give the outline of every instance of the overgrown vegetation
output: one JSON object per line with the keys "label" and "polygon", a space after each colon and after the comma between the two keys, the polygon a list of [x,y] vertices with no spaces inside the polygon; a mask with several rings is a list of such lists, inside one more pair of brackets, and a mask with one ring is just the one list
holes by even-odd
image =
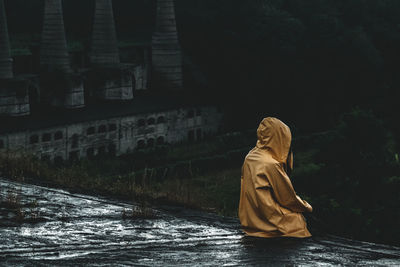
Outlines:
{"label": "overgrown vegetation", "polygon": [[[59,166],[40,161],[31,156],[12,152],[2,154],[0,158],[0,169],[3,176],[14,179],[24,177],[49,185],[58,186],[81,192],[108,195],[135,201],[143,207],[138,215],[136,208],[125,211],[122,215],[125,219],[151,217],[155,215],[146,212],[149,203],[164,204],[178,204],[215,212],[223,215],[236,216],[240,189],[240,167],[245,156],[255,143],[255,131],[222,135],[197,143],[179,145],[139,151],[116,158],[102,157]],[[291,178],[298,193],[313,205],[314,211],[310,218],[311,225],[321,227],[329,232],[364,240],[399,244],[400,234],[398,227],[400,220],[400,200],[398,192],[400,188],[400,166],[397,147],[392,134],[372,112],[356,109],[351,112],[343,115],[335,128],[330,131],[294,138],[295,168]]]}
{"label": "overgrown vegetation", "polygon": [[356,109],[351,112],[343,115],[337,127],[332,131],[300,145],[299,151],[309,151],[302,155],[293,174],[295,184],[297,189],[306,194],[315,208],[314,215],[325,222],[325,227],[333,232],[361,239],[399,244],[400,234],[398,227],[400,220],[400,198],[398,192],[400,188],[400,166],[397,154],[398,149],[392,134],[372,112]]}
{"label": "overgrown vegetation", "polygon": [[[244,133],[235,133],[213,138],[200,143],[188,144],[182,144],[172,147],[167,146],[138,151],[116,158],[104,156],[58,166],[46,162],[40,161],[31,155],[15,152],[8,152],[0,155],[0,169],[3,175],[12,179],[32,178],[36,181],[50,185],[64,187],[71,190],[89,193],[98,193],[131,199],[139,203],[155,201],[160,202],[183,204],[190,207],[209,209],[234,216],[239,194],[238,188],[240,173],[240,165],[248,150],[249,144],[254,142],[254,134]],[[221,192],[225,195],[221,204]],[[230,201],[233,196],[237,201]],[[221,190],[226,184],[226,189]],[[125,215],[132,213],[127,211]]]}
{"label": "overgrown vegetation", "polygon": [[27,202],[22,200],[20,192],[16,189],[14,192],[10,191],[6,192],[5,196],[0,195],[0,215],[1,219],[0,222],[0,226],[16,225],[24,223],[36,223],[41,222],[45,220],[41,215],[39,209],[37,201],[33,201]]}
{"label": "overgrown vegetation", "polygon": [[122,214],[122,218],[125,220],[144,219],[153,219],[157,218],[157,216],[154,210],[146,206],[146,202],[142,201],[140,206],[138,206],[134,204],[131,208],[132,209],[123,209]]}

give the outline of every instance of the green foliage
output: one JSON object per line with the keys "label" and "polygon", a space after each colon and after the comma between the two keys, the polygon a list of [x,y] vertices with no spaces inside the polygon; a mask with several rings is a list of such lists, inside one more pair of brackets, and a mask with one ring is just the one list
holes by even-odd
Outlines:
{"label": "green foliage", "polygon": [[[227,215],[235,216],[239,197],[240,175],[240,166],[245,155],[248,151],[248,147],[243,148],[244,144],[253,143],[253,134],[246,133],[231,133],[213,138],[201,143],[184,143],[171,147],[158,147],[154,149],[143,149],[117,158],[105,156],[56,166],[39,160],[33,156],[22,153],[8,151],[0,154],[0,171],[3,176],[11,179],[20,180],[38,181],[47,185],[60,186],[67,189],[88,193],[100,193],[128,199],[133,199],[140,203],[152,201],[175,203],[192,207],[208,209]],[[142,216],[135,211],[125,211],[124,218],[133,218]]]}
{"label": "green foliage", "polygon": [[324,221],[324,225],[334,232],[350,236],[354,238],[384,242],[396,243],[400,237],[396,225],[400,224],[400,218],[396,215],[400,209],[398,192],[400,185],[398,175],[400,169],[395,156],[396,143],[391,133],[380,119],[375,116],[373,112],[356,108],[350,112],[342,115],[337,127],[331,132],[327,132],[324,136],[320,136],[312,141],[308,139],[309,150],[302,150],[293,175],[293,181],[300,192],[310,197],[310,201],[314,208],[314,214]]}

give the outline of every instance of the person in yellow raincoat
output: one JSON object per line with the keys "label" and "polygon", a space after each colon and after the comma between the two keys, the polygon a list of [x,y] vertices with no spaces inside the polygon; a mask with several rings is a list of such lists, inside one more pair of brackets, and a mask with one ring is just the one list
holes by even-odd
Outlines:
{"label": "person in yellow raincoat", "polygon": [[312,236],[308,230],[305,219],[302,214],[304,212],[312,212],[312,206],[297,195],[287,174],[293,167],[293,156],[291,150],[291,133],[289,127],[277,118],[268,117],[262,120],[257,130],[257,134],[258,140],[256,146],[248,154],[245,159],[242,167],[241,188],[240,200],[238,213],[241,224],[246,234],[251,236],[271,238],[272,237],[295,237],[302,238]]}

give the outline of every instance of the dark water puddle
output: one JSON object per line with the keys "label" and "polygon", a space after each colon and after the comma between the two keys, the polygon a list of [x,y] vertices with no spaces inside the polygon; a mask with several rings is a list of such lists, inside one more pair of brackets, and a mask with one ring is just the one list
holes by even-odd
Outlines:
{"label": "dark water puddle", "polygon": [[372,265],[377,266],[400,265],[400,248],[350,240],[328,235],[317,235],[307,240],[287,239],[277,239],[273,240],[245,237],[242,233],[237,220],[206,213],[173,207],[160,207],[155,209],[156,219],[146,219],[126,220],[122,219],[123,210],[132,209],[131,204],[101,198],[69,193],[64,191],[0,180],[0,193],[3,199],[8,195],[7,191],[18,192],[23,202],[29,203],[36,201],[39,214],[45,221],[34,223],[24,223],[19,225],[0,227],[0,260],[3,264],[28,266],[35,265],[60,265],[73,266],[80,265],[113,266],[136,265],[143,266],[166,265],[228,265],[316,265],[320,266],[343,265]]}

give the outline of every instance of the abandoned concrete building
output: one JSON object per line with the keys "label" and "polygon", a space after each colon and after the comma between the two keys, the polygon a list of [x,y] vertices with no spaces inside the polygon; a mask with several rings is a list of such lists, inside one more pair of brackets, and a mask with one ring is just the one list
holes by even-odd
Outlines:
{"label": "abandoned concrete building", "polygon": [[216,107],[210,106],[188,104],[177,96],[176,92],[184,89],[181,51],[178,39],[173,0],[157,0],[156,28],[150,44],[136,48],[137,55],[134,62],[121,62],[111,0],[95,0],[92,34],[88,61],[83,60],[81,55],[72,53],[68,50],[63,17],[62,0],[44,0],[43,27],[38,57],[32,56],[30,65],[35,66],[34,58],[38,59],[37,69],[32,68],[32,73],[14,74],[13,58],[10,52],[10,44],[4,0],[0,0],[0,150],[17,150],[28,151],[45,160],[59,161],[76,159],[104,154],[118,155],[142,148],[185,141],[202,139],[205,135],[214,134],[218,131],[222,116]]}

